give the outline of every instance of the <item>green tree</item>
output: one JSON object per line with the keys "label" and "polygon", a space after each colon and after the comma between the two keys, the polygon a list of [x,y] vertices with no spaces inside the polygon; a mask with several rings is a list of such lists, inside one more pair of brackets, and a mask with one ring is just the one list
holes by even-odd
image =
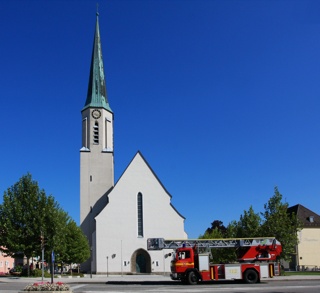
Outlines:
{"label": "green tree", "polygon": [[63,256],[63,261],[68,264],[75,263],[79,264],[85,262],[90,256],[90,250],[89,243],[86,237],[81,230],[72,219],[67,223],[66,230],[66,250],[64,255]]}
{"label": "green tree", "polygon": [[[228,238],[228,230],[229,229],[224,226],[222,221],[216,220],[211,223],[211,227],[206,230],[204,234],[199,236],[199,239],[217,239]],[[216,249],[211,249],[211,262],[218,263],[225,263],[234,262],[236,259],[236,253],[234,249],[226,248],[220,248]]]}
{"label": "green tree", "polygon": [[[45,226],[44,219],[46,214],[51,208],[48,202],[55,202],[51,196],[47,197],[44,190],[40,189],[37,182],[33,180],[31,175],[28,172],[28,174],[20,178],[20,180],[4,192],[3,202],[0,206],[0,218],[1,240],[1,244],[4,248],[4,252],[9,255],[13,256],[18,253],[23,254],[27,257],[28,267],[29,269],[29,258],[35,255],[39,255],[40,249],[40,235]],[[54,207],[55,203],[51,206]]]}
{"label": "green tree", "polygon": [[264,221],[261,227],[261,230],[265,236],[272,236],[281,242],[282,246],[282,253],[280,258],[285,260],[289,260],[294,252],[295,254],[295,248],[298,243],[297,232],[301,229],[301,225],[295,214],[290,215],[287,211],[288,207],[288,203],[283,201],[282,195],[279,193],[277,186],[274,189],[274,194],[264,206],[264,211],[262,214],[264,218]]}
{"label": "green tree", "polygon": [[49,204],[49,208],[47,213],[45,213],[43,229],[42,230],[45,237],[47,239],[45,247],[45,258],[51,261],[51,255],[53,250],[56,257],[56,262],[59,260],[60,256],[64,254],[67,249],[67,242],[69,241],[66,236],[67,228],[67,224],[70,219],[69,215],[56,203],[50,200]]}
{"label": "green tree", "polygon": [[209,234],[220,232],[216,235],[218,236],[218,234],[220,238],[223,238],[225,234],[227,229],[226,228],[223,224],[223,222],[219,220],[215,220],[211,223],[211,227],[207,228],[206,233],[210,233]]}
{"label": "green tree", "polygon": [[[75,232],[71,236],[69,224],[74,223],[66,212],[62,210],[58,203],[53,196],[47,196],[44,190],[39,188],[38,183],[32,179],[31,173],[20,177],[20,180],[4,192],[3,202],[0,206],[0,242],[5,253],[12,256],[19,254],[27,256],[28,267],[29,269],[29,259],[33,256],[41,255],[41,245],[40,236],[43,235],[45,239],[45,257],[47,260],[51,259],[51,251],[54,251],[56,255],[63,256],[70,260],[66,255],[71,252],[74,246],[80,246],[84,251],[81,255],[85,258],[87,254],[87,249],[82,238],[83,236],[79,235],[80,228],[73,228]],[[82,260],[81,256],[73,254],[72,260]]]}
{"label": "green tree", "polygon": [[[234,238],[272,237],[274,237],[281,242],[283,251],[279,258],[286,260],[290,260],[295,251],[296,246],[298,243],[297,232],[302,229],[302,224],[297,218],[295,214],[288,214],[288,202],[283,202],[282,197],[276,186],[274,189],[274,194],[264,206],[264,213],[255,213],[252,206],[240,216],[239,221],[231,221],[227,227],[224,226],[222,221],[216,220],[211,223],[211,227],[207,228],[204,234],[199,236],[200,239]],[[236,254],[230,249],[213,249],[212,254],[214,262],[231,262],[237,259]]]}
{"label": "green tree", "polygon": [[243,215],[240,216],[240,220],[237,223],[237,228],[236,237],[242,238],[253,237],[259,237],[264,236],[261,232],[261,223],[262,221],[260,216],[259,213],[255,213],[252,206],[251,205],[248,211],[244,211]]}
{"label": "green tree", "polygon": [[226,234],[225,232],[226,238],[236,238],[238,237],[237,232],[238,234],[238,222],[234,220],[232,221],[228,224],[228,225],[226,229]]}

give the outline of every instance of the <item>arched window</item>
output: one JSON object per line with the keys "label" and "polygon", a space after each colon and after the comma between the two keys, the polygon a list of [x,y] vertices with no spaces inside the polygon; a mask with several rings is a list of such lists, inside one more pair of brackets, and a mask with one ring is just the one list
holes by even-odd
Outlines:
{"label": "arched window", "polygon": [[97,121],[96,121],[93,127],[93,141],[95,144],[99,144],[99,126]]}
{"label": "arched window", "polygon": [[139,192],[137,196],[137,217],[138,223],[138,237],[143,237],[143,198],[141,193]]}

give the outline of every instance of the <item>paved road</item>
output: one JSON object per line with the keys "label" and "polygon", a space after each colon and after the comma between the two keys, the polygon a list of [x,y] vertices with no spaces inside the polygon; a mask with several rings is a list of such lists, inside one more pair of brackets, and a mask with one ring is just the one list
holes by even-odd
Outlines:
{"label": "paved road", "polygon": [[[197,293],[214,292],[218,293],[222,292],[239,293],[243,292],[282,293],[316,293],[320,292],[320,276],[302,276],[276,277],[272,279],[263,279],[261,283],[257,284],[249,285],[241,283],[226,282],[203,283],[193,286],[183,285],[179,282],[171,281],[168,276],[150,275],[143,275],[105,276],[93,275],[93,277],[88,276],[84,278],[55,278],[55,281],[61,281],[69,284],[73,292],[77,293],[92,292],[96,293],[105,292],[113,292],[124,293],[133,292],[186,293],[184,292]],[[16,293],[22,290],[27,284],[39,281],[41,281],[41,278],[9,278],[2,277],[0,280],[0,293]],[[51,281],[49,278],[43,281]]]}

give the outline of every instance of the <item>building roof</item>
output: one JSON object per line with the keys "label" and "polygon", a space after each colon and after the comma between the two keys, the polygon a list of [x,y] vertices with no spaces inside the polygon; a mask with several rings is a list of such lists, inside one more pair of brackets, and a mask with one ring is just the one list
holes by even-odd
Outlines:
{"label": "building roof", "polygon": [[97,12],[96,23],[94,41],[92,53],[91,65],[90,70],[90,74],[88,86],[87,98],[83,110],[90,107],[95,108],[103,108],[111,112],[112,111],[108,102],[107,94],[105,77],[103,63],[102,50],[100,37],[99,26],[99,15]]}
{"label": "building roof", "polygon": [[320,216],[314,212],[308,209],[300,204],[298,204],[294,206],[288,208],[288,212],[291,214],[291,213],[295,213],[300,221],[301,221],[304,228],[319,228],[320,226]]}

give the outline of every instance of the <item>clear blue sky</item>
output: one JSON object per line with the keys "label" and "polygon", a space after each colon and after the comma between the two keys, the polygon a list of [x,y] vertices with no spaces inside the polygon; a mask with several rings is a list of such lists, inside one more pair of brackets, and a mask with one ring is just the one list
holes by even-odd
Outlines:
{"label": "clear blue sky", "polygon": [[[139,149],[172,196],[172,203],[186,219],[185,228],[191,238],[197,237],[204,232],[213,220],[221,220],[226,225],[232,220],[238,220],[241,214],[252,205],[256,212],[261,212],[276,186],[290,205],[302,204],[320,215],[320,1],[289,1],[161,0],[107,0],[99,3],[101,38],[109,101],[115,115],[115,165],[116,181]],[[79,150],[81,146],[81,110],[85,103],[96,14],[96,1],[31,1],[1,0],[0,5],[0,73],[1,97],[0,190],[1,194],[29,171],[48,194],[52,194],[75,221],[79,224]]]}

